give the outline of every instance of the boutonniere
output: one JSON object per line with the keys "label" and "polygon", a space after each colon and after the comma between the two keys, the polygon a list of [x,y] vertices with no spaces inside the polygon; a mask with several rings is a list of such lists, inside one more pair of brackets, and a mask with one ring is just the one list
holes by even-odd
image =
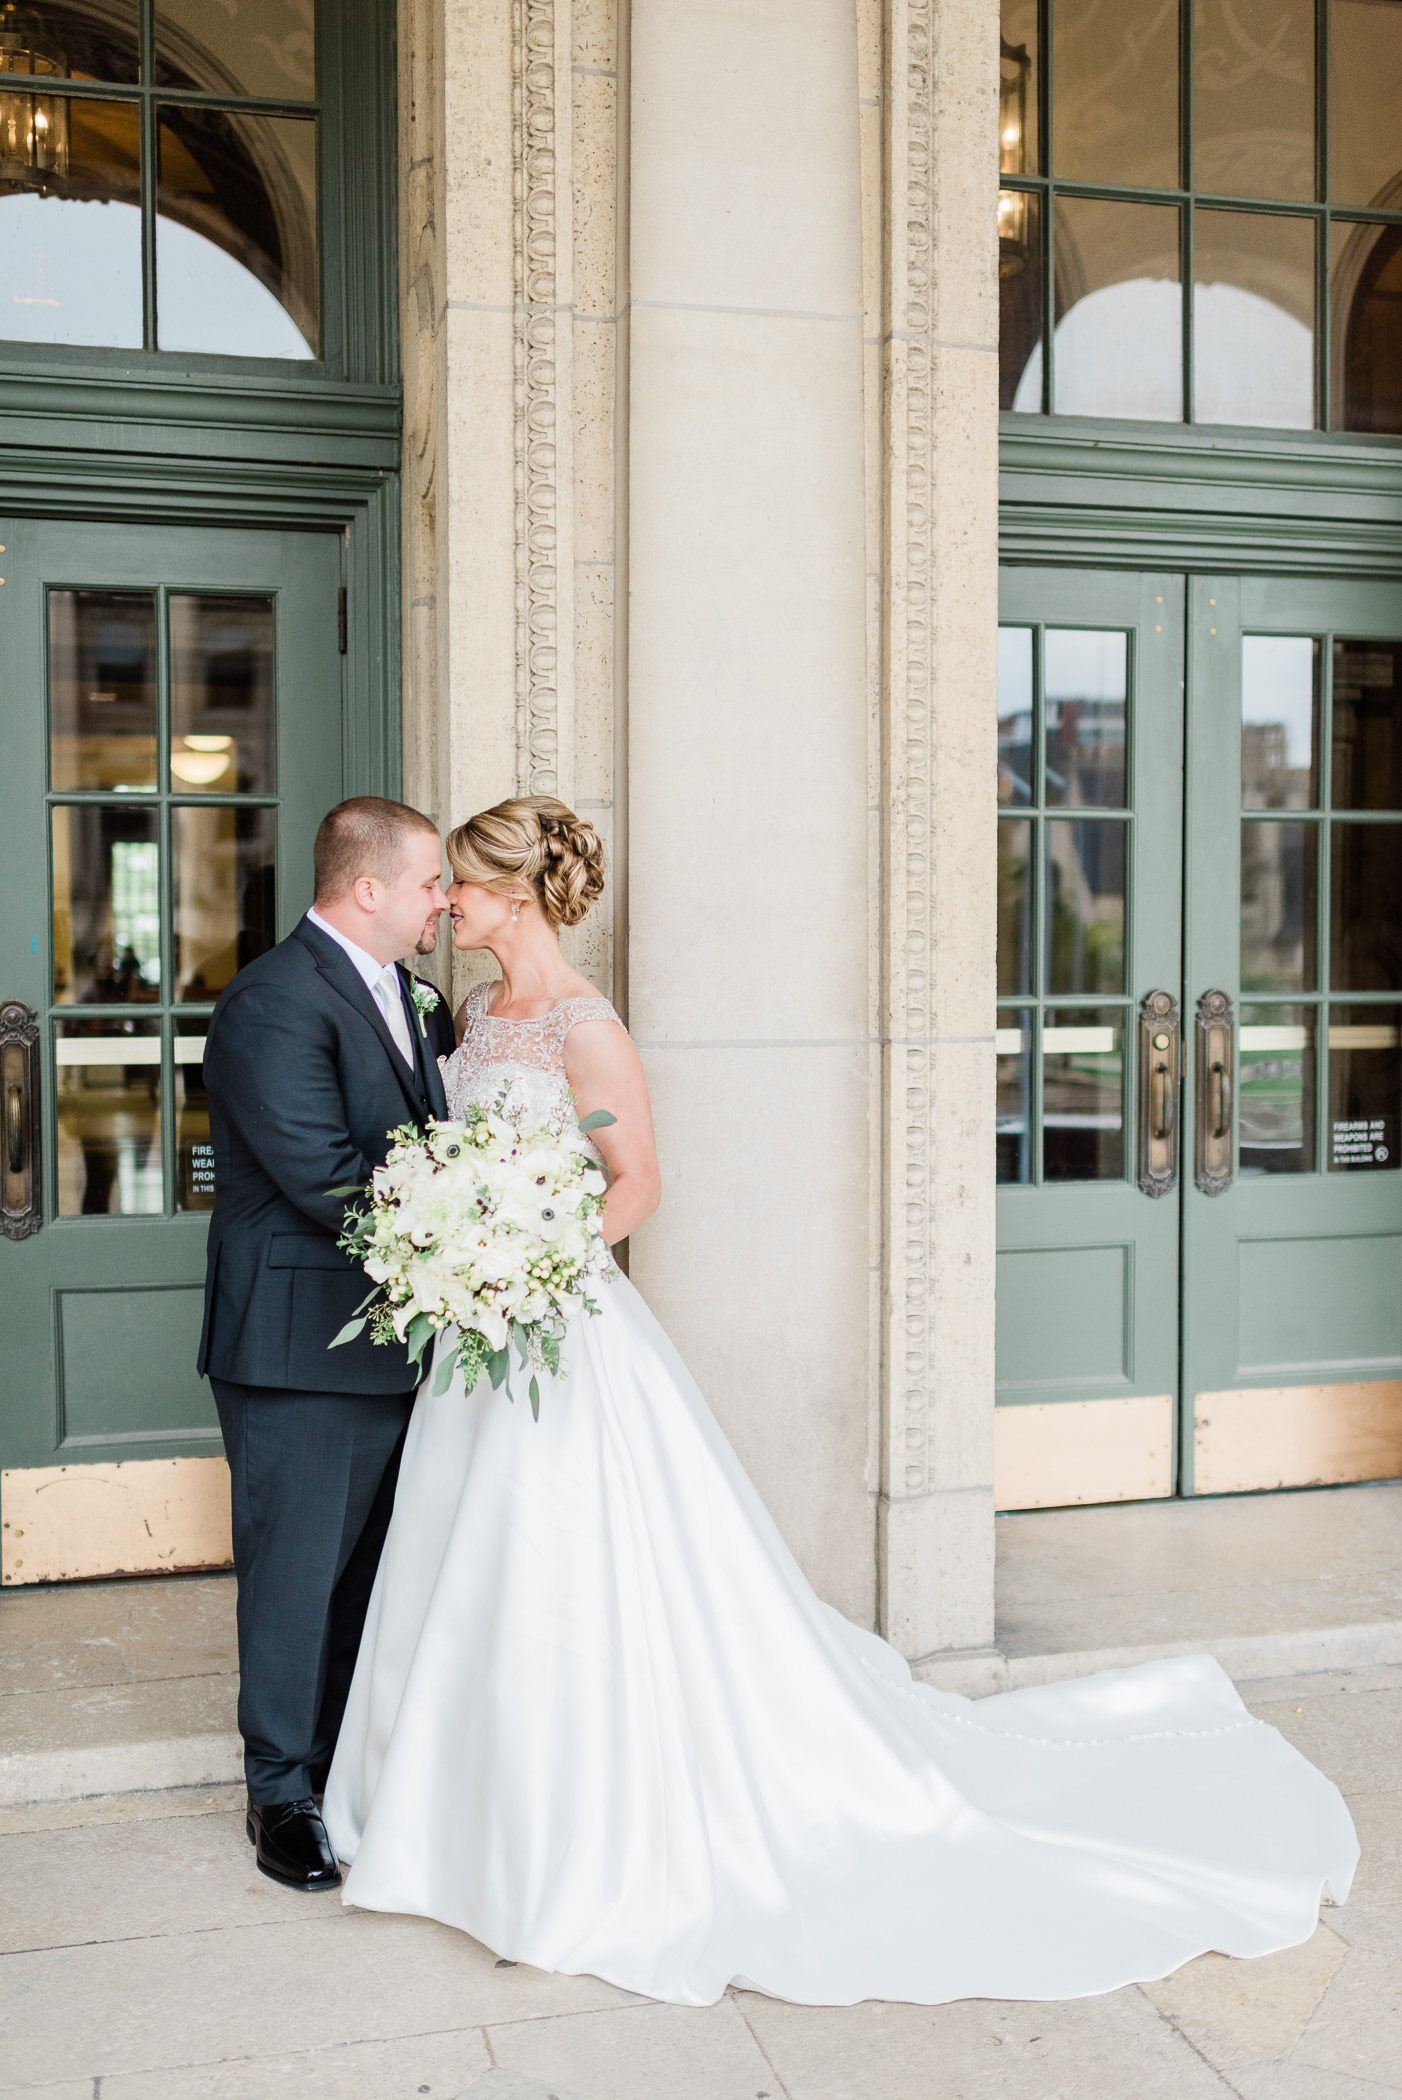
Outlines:
{"label": "boutonniere", "polygon": [[411,975],[409,991],[411,999],[418,1015],[421,1033],[426,1038],[426,1018],[440,1003],[440,994],[431,985],[415,976]]}

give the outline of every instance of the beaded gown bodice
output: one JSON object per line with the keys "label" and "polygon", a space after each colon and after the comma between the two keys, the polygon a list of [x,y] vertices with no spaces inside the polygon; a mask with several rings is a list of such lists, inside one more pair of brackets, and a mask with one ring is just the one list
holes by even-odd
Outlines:
{"label": "beaded gown bodice", "polygon": [[474,986],[465,1003],[463,1036],[458,1049],[444,1062],[443,1075],[450,1117],[460,1118],[470,1103],[504,1107],[555,1123],[574,1117],[575,1107],[564,1060],[564,1043],[571,1029],[582,1021],[609,1020],[624,1026],[608,999],[579,997],[563,1000],[542,1016],[526,1019],[493,1016],[487,1009],[496,984]]}

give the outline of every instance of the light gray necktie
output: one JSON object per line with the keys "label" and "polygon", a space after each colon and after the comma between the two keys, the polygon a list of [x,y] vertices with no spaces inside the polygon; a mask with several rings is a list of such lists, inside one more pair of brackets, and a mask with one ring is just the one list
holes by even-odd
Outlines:
{"label": "light gray necktie", "polygon": [[373,994],[399,1050],[412,1070],[414,1063],[414,1053],[396,967],[392,964],[386,966],[372,988]]}

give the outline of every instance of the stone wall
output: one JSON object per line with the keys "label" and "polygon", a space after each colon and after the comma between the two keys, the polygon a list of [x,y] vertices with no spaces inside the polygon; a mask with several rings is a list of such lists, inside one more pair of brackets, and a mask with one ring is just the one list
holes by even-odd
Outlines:
{"label": "stone wall", "polygon": [[978,1649],[992,1637],[992,1179],[997,10],[992,1],[858,0],[619,0],[404,0],[401,31],[405,444],[405,793],[446,821],[520,787],[554,790],[590,812],[612,841],[611,910],[584,928],[576,958],[627,1012],[654,1087],[667,1187],[663,1211],[634,1238],[633,1273],[681,1347],[819,1591],[916,1657]]}

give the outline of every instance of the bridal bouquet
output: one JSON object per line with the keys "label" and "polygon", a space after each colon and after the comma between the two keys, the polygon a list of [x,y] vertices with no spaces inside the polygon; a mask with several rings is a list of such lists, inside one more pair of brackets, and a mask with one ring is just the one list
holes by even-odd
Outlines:
{"label": "bridal bouquet", "polygon": [[441,1354],[433,1392],[444,1392],[457,1365],[470,1391],[485,1372],[495,1388],[508,1381],[513,1346],[522,1368],[531,1367],[529,1390],[533,1416],[539,1417],[538,1370],[557,1371],[567,1321],[599,1310],[588,1289],[615,1273],[601,1224],[607,1182],[579,1139],[616,1119],[603,1109],[564,1129],[527,1116],[471,1104],[462,1120],[434,1122],[425,1134],[410,1124],[391,1132],[392,1148],[367,1189],[337,1189],[330,1194],[368,1197],[368,1209],[349,1208],[340,1247],[363,1266],[375,1287],[329,1346],[347,1344],[369,1324],[373,1342],[408,1344],[410,1360],[418,1365],[432,1334],[455,1327],[458,1339]]}

